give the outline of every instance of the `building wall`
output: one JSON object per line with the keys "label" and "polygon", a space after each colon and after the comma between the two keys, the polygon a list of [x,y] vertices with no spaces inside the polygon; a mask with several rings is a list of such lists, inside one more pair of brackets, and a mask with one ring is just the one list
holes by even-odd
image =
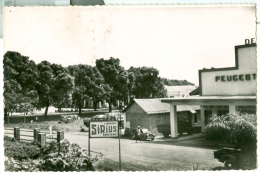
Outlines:
{"label": "building wall", "polygon": [[[238,48],[237,56],[238,58],[238,70],[228,70],[218,71],[202,72],[201,75],[202,95],[223,95],[256,95],[256,87],[257,89],[256,78],[257,69],[256,64],[256,47],[248,47],[244,48]],[[227,80],[227,75],[228,77],[232,76],[232,80],[230,81]],[[233,76],[235,76],[237,80],[233,80]],[[222,77],[223,75],[223,79],[222,81]],[[238,77],[241,76],[241,78]],[[217,78],[218,75],[218,80]]]}
{"label": "building wall", "polygon": [[[130,131],[131,133],[133,129],[139,126],[149,129],[149,131],[153,133],[157,136],[161,136],[162,134],[163,133],[158,133],[157,129],[157,125],[159,124],[170,123],[170,113],[165,113],[151,114],[147,114],[135,103],[126,111],[126,115],[127,127],[130,128]],[[200,126],[201,124],[200,113],[199,111],[195,111],[197,112],[197,124],[196,122],[195,124],[193,119],[192,125],[195,126]],[[177,113],[178,117],[185,117],[190,115],[192,114],[188,111],[182,111],[184,112],[179,112]]]}

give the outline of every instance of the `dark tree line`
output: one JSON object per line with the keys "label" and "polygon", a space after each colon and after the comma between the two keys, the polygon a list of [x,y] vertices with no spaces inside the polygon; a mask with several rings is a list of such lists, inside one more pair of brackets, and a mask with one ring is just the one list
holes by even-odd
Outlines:
{"label": "dark tree line", "polygon": [[122,67],[118,58],[111,57],[110,59],[106,60],[102,58],[96,60],[96,65],[94,66],[81,64],[77,65],[71,65],[67,67],[63,67],[62,65],[51,63],[47,61],[43,61],[38,64],[17,52],[8,51],[4,56],[3,64],[4,66],[4,106],[5,117],[14,111],[24,112],[25,114],[35,109],[45,108],[45,116],[47,116],[49,106],[54,106],[60,110],[63,107],[69,107],[76,106],[79,110],[79,116],[85,102],[92,99],[94,108],[96,111],[98,102],[102,100],[108,101],[109,105],[109,110],[111,113],[112,106],[118,100],[122,102],[126,105],[130,102],[132,98],[151,98],[166,97],[166,90],[163,85],[193,85],[185,80],[181,81],[177,80],[168,80],[159,76],[159,71],[152,67],[131,67],[127,70]]}

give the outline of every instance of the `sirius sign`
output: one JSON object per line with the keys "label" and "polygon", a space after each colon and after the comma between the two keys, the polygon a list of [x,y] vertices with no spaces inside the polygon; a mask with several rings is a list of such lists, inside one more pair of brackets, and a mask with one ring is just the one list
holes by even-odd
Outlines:
{"label": "sirius sign", "polygon": [[91,120],[89,129],[90,133],[90,138],[96,138],[113,137],[118,137],[118,121],[92,121]]}

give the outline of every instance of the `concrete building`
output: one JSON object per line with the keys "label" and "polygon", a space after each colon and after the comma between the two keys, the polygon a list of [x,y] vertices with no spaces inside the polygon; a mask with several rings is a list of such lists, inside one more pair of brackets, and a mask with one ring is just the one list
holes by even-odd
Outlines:
{"label": "concrete building", "polygon": [[256,99],[257,85],[256,78],[257,74],[256,53],[256,43],[248,43],[251,41],[247,40],[245,45],[235,46],[235,67],[220,68],[208,69],[199,70],[199,89],[193,94],[198,94],[200,95],[181,98],[167,98],[160,100],[164,103],[170,104],[170,111],[171,133],[171,137],[178,137],[178,127],[177,123],[178,109],[177,111],[179,105],[201,105],[201,115],[202,131],[205,132],[205,127],[207,123],[207,119],[213,114],[222,115],[228,113],[233,113],[237,111],[252,113],[256,113]]}
{"label": "concrete building", "polygon": [[167,96],[168,98],[183,97],[187,97],[191,96],[188,94],[193,91],[195,88],[196,90],[196,87],[191,85],[179,86],[166,86],[165,84],[165,87],[167,91]]}
{"label": "concrete building", "polygon": [[[130,131],[131,131],[138,126],[140,126],[148,129],[153,133],[156,135],[161,135],[161,133],[158,133],[157,129],[157,125],[160,124],[165,124],[170,122],[170,105],[166,103],[161,103],[161,99],[134,99],[134,102],[127,106],[123,111],[126,117],[126,133]],[[197,105],[188,105],[182,106],[184,105],[179,105],[177,108],[178,117],[188,117],[191,119],[192,125],[193,127],[197,126],[201,126],[200,113],[200,107]]]}

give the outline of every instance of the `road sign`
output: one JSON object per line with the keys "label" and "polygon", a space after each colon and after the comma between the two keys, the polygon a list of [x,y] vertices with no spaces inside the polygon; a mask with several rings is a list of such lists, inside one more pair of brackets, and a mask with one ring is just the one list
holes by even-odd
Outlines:
{"label": "road sign", "polygon": [[90,121],[89,133],[90,133],[89,137],[92,138],[104,138],[117,137],[119,136],[118,127],[118,121]]}

